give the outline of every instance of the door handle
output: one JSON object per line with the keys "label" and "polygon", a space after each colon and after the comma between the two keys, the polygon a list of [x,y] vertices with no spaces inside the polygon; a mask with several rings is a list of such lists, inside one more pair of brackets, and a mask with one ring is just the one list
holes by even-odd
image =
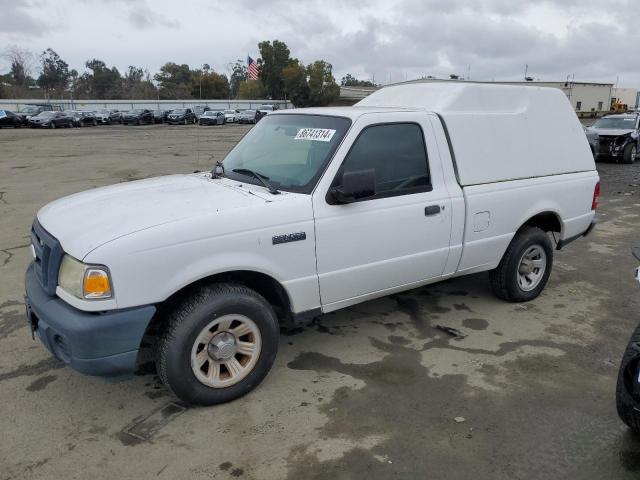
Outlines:
{"label": "door handle", "polygon": [[436,215],[440,213],[441,209],[439,205],[433,205],[425,207],[425,216],[431,216]]}

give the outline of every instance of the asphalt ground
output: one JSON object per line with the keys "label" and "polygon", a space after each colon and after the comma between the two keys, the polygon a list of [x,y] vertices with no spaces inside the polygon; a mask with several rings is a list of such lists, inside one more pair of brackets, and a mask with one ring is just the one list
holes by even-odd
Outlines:
{"label": "asphalt ground", "polygon": [[[53,359],[39,342],[32,340],[24,318],[23,275],[29,261],[29,229],[37,209],[53,199],[93,187],[166,174],[206,169],[223,156],[250,127],[234,125],[211,127],[158,125],[137,127],[110,126],[65,130],[3,129],[0,138],[0,479],[230,478],[347,479],[431,478],[446,479],[637,479],[640,475],[640,440],[632,435],[616,416],[614,393],[619,360],[638,318],[640,286],[632,279],[636,263],[629,249],[640,242],[640,165],[598,164],[603,186],[595,233],[557,252],[549,284],[538,300],[525,304],[507,304],[492,296],[486,274],[473,275],[375,300],[322,317],[319,323],[281,337],[278,356],[272,372],[258,389],[233,403],[207,408],[184,408],[161,385],[150,368],[126,382],[112,383],[78,374]],[[455,328],[467,335],[459,340],[437,329],[436,324]]]}

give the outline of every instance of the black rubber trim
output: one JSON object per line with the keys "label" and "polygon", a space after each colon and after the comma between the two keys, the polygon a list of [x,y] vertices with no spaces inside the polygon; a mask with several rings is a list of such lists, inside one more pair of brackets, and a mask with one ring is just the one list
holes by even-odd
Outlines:
{"label": "black rubber trim", "polygon": [[312,322],[316,318],[322,315],[322,311],[321,308],[316,308],[310,310],[304,311],[293,315],[292,324],[295,326],[307,324]]}
{"label": "black rubber trim", "polygon": [[570,243],[578,239],[586,236],[590,234],[595,227],[597,223],[595,219],[590,223],[588,228],[583,232],[577,235],[564,239],[559,240],[556,247],[556,250],[560,250]]}

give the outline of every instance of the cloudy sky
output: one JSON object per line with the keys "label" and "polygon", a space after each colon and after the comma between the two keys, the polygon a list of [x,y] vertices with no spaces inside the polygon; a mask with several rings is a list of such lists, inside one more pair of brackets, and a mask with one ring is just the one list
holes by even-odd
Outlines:
{"label": "cloudy sky", "polygon": [[[227,64],[235,59],[258,56],[257,43],[262,40],[282,39],[290,48],[293,55],[306,63],[323,58],[332,63],[337,80],[347,73],[381,83],[394,82],[426,75],[444,77],[454,73],[476,80],[522,80],[526,64],[532,77],[543,80],[564,80],[569,74],[582,81],[619,82],[619,86],[640,88],[640,25],[637,0],[352,0],[348,1],[320,0],[179,0],[0,0],[0,51],[13,44],[37,52],[50,47],[74,68],[82,73],[86,59],[97,58],[124,71],[128,65],[144,66],[153,73],[165,62],[187,63],[193,68],[209,62],[218,72],[225,72]],[[8,71],[8,63],[0,58],[0,74]]]}

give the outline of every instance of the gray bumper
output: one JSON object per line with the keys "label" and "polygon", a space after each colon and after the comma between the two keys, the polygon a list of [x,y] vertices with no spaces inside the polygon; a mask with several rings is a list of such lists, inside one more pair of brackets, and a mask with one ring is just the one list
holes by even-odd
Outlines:
{"label": "gray bumper", "polygon": [[32,263],[27,270],[25,281],[27,318],[38,337],[51,353],[80,373],[115,378],[125,378],[131,376],[135,371],[138,352],[146,328],[156,310],[154,305],[98,313],[86,312],[76,309],[57,297],[48,295],[37,280]]}

